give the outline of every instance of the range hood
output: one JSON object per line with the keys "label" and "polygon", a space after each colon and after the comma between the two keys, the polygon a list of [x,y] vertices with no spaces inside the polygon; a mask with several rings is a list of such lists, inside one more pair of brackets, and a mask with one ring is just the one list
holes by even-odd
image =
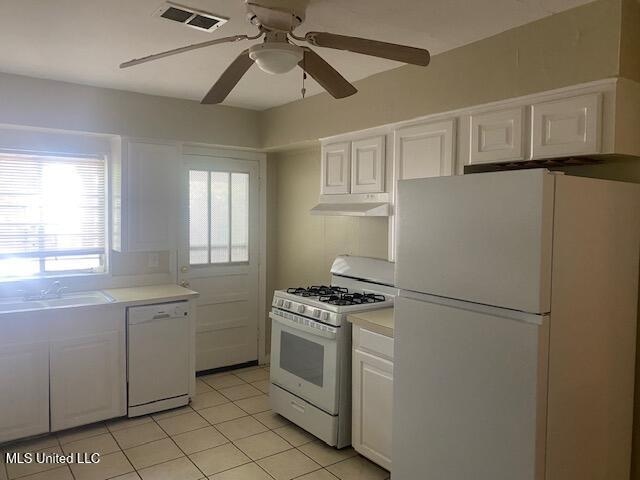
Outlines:
{"label": "range hood", "polygon": [[310,212],[313,215],[336,216],[367,216],[386,217],[390,215],[390,206],[388,202],[363,202],[341,203],[325,202],[327,203],[320,203],[311,209]]}

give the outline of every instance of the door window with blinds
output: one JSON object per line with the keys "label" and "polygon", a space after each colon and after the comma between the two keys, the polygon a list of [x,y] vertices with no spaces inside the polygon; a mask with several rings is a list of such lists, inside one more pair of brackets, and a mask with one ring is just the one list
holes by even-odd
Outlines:
{"label": "door window with blinds", "polygon": [[227,264],[249,262],[249,174],[241,172],[198,170],[189,170],[189,264],[194,265]]}
{"label": "door window with blinds", "polygon": [[101,158],[84,158],[0,153],[0,278],[40,276],[59,273],[92,273],[103,272],[105,268],[105,212],[106,208],[105,185],[105,160]]}

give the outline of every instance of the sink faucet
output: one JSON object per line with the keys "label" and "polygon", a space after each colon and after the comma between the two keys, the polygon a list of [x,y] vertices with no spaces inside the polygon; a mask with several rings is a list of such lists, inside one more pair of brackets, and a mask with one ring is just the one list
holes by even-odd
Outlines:
{"label": "sink faucet", "polygon": [[41,298],[45,298],[50,295],[54,295],[58,298],[61,298],[63,293],[67,290],[67,286],[62,286],[59,281],[54,281],[48,289],[41,291]]}
{"label": "sink faucet", "polygon": [[54,281],[49,288],[40,290],[40,293],[31,293],[25,289],[18,290],[18,293],[23,294],[23,301],[43,300],[50,296],[54,296],[57,298],[61,298],[64,293],[68,290],[68,287],[64,286],[58,281]]}

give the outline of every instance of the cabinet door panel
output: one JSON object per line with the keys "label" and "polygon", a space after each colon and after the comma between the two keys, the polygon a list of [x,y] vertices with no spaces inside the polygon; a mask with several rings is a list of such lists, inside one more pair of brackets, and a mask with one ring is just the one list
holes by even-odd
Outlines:
{"label": "cabinet door panel", "polygon": [[44,433],[49,431],[49,351],[47,342],[40,343],[11,345],[0,347],[0,443],[11,440]]}
{"label": "cabinet door panel", "polygon": [[[408,179],[446,176],[453,175],[455,153],[456,131],[456,119],[413,125],[397,129],[394,133],[394,173],[395,181]],[[394,217],[391,221],[391,228],[389,248],[389,260],[393,261],[395,257],[396,220],[399,212],[396,199],[394,199],[395,207]],[[394,185],[394,192],[397,192],[397,185]]]}
{"label": "cabinet door panel", "polygon": [[384,191],[385,148],[385,136],[378,136],[372,138],[354,141],[351,148],[351,193],[378,193]]}
{"label": "cabinet door panel", "polygon": [[387,469],[391,470],[392,432],[393,391],[393,366],[392,362],[356,349],[353,349],[353,394],[352,442],[355,449],[363,455]]}
{"label": "cabinet door panel", "polygon": [[86,337],[56,341],[51,344],[51,427],[54,431],[125,415],[125,365],[124,361],[125,349],[124,333],[115,331]]}
{"label": "cabinet door panel", "polygon": [[507,109],[470,115],[470,125],[471,131],[469,165],[505,161],[516,161],[525,160],[525,156],[523,139],[524,107]]}
{"label": "cabinet door panel", "polygon": [[445,121],[429,123],[400,128],[395,133],[396,180],[431,177],[449,175],[453,174],[455,128],[455,119]]}
{"label": "cabinet door panel", "polygon": [[602,94],[596,93],[532,105],[532,159],[584,154],[594,154],[600,152],[601,136],[601,112]]}
{"label": "cabinet door panel", "polygon": [[148,251],[169,250],[176,247],[176,219],[178,210],[179,158],[178,148],[173,145],[131,142],[128,146],[128,174],[127,205],[123,207],[128,209],[128,251]]}
{"label": "cabinet door panel", "polygon": [[350,142],[344,142],[322,146],[321,173],[322,180],[321,187],[321,194],[345,194],[349,193],[350,187]]}

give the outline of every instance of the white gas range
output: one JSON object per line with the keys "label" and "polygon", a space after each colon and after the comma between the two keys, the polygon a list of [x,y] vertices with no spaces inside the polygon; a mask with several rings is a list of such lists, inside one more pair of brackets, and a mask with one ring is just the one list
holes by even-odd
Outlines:
{"label": "white gas range", "polygon": [[362,257],[340,256],[333,262],[331,286],[317,286],[279,290],[274,293],[270,317],[273,321],[271,353],[271,399],[272,409],[329,444],[341,448],[351,444],[351,324],[345,319],[349,314],[366,310],[392,307],[397,291],[393,286],[394,278],[394,264],[383,260]]}

